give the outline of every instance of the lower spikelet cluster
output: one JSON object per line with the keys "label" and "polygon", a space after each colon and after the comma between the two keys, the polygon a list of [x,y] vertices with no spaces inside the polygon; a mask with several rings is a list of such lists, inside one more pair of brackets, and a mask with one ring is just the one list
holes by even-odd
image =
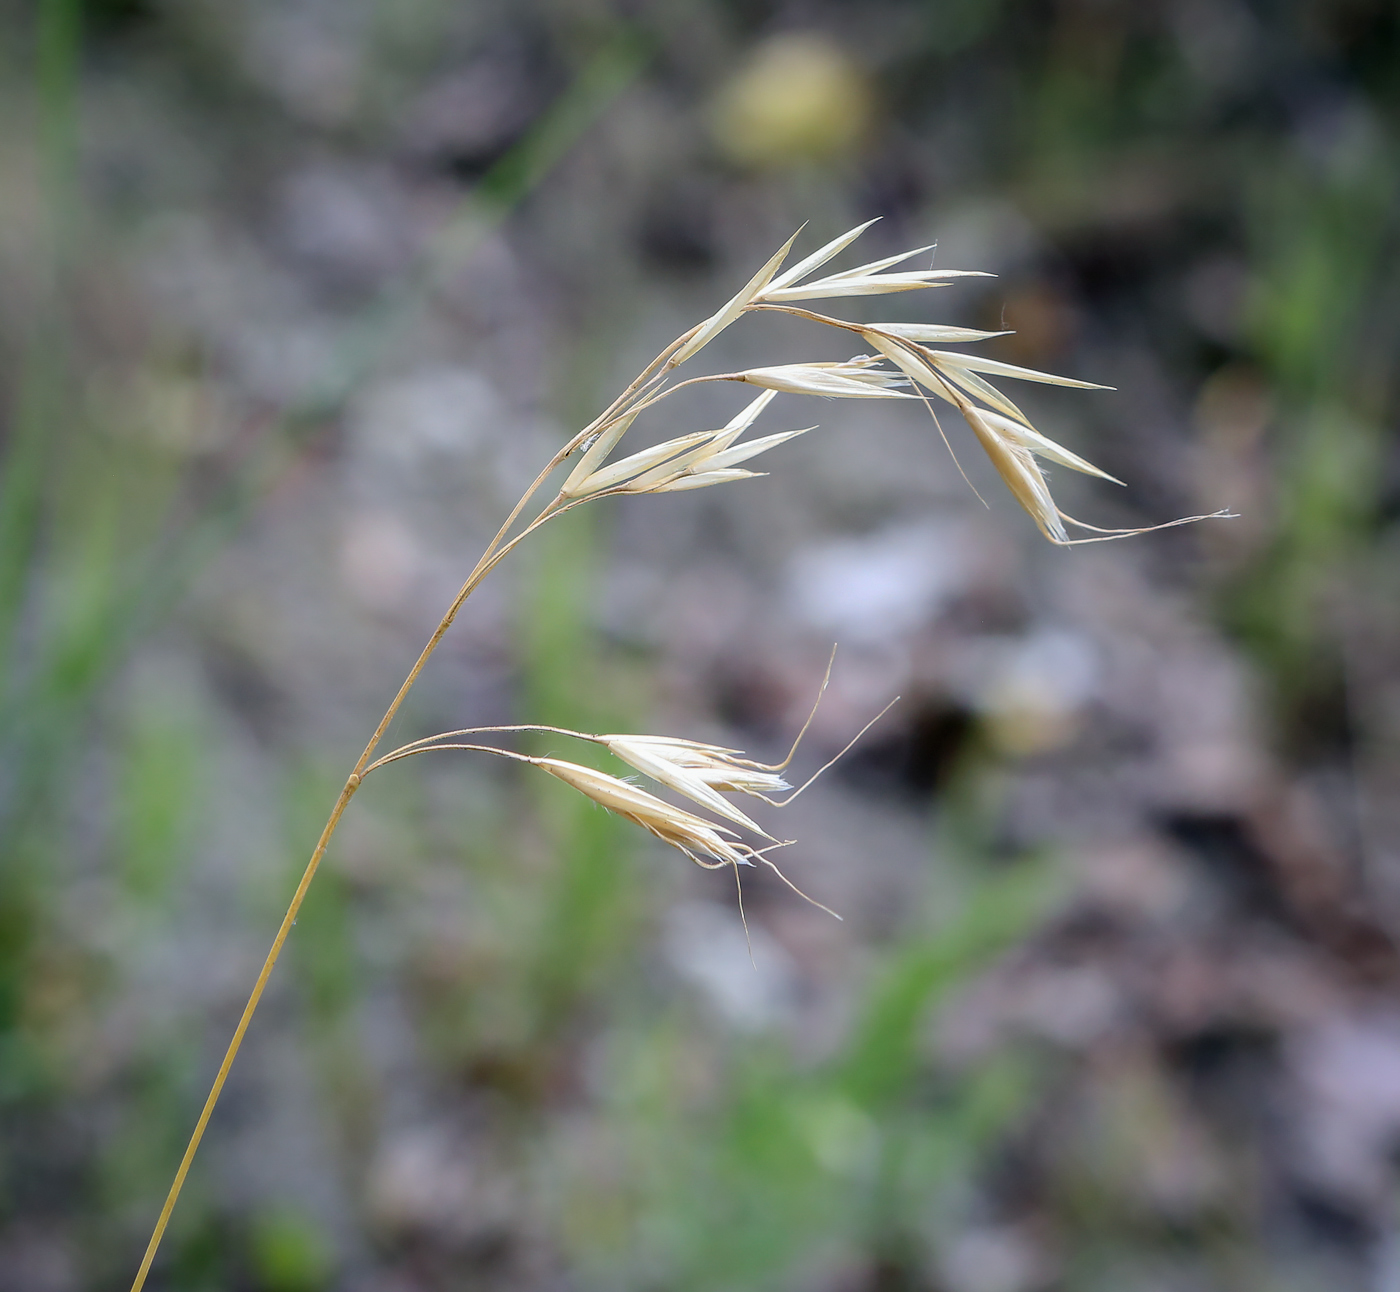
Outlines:
{"label": "lower spikelet cluster", "polygon": [[[792,883],[767,854],[794,842],[775,838],[724,795],[741,794],[779,808],[789,803],[839,758],[892,706],[887,705],[847,746],[801,786],[795,788],[783,777],[815,715],[816,703],[783,762],[769,765],[747,758],[737,749],[676,737],[641,734],[596,734],[540,724],[482,727],[444,733],[404,746],[367,767],[367,773],[404,758],[435,751],[468,750],[491,753],[536,767],[647,832],[705,869],[733,868],[737,879],[740,867],[763,864],[808,901],[829,911]],[[504,732],[530,732],[556,734],[600,745],[626,765],[721,818],[725,825],[673,804],[623,778],[556,756],[536,756],[460,739]],[[830,665],[817,698],[818,705],[830,678]],[[744,841],[745,833],[764,842],[762,847]]]}

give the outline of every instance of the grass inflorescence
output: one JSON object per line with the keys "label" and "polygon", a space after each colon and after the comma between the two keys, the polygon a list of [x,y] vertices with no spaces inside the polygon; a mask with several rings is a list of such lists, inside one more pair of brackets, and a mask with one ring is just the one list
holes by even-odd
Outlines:
{"label": "grass inflorescence", "polygon": [[[515,547],[551,520],[601,498],[687,491],[735,483],[762,475],[745,465],[814,427],[743,438],[780,393],[872,400],[921,400],[937,424],[932,397],[958,409],[1010,491],[1050,541],[1061,546],[1123,537],[1146,529],[1100,529],[1068,517],[1054,502],[1038,459],[1112,481],[1106,473],[1036,430],[1018,406],[987,379],[992,376],[1097,390],[1087,383],[935,346],[976,343],[1001,334],[934,324],[852,322],[816,312],[799,302],[888,295],[937,287],[979,271],[896,269],[930,248],[923,247],[820,277],[813,276],[855,241],[873,220],[835,238],[784,271],[796,234],[718,311],[671,342],[603,412],[554,454],[510,513],[464,582],[379,722],[340,791],[258,976],[170,1188],[132,1288],[140,1292],[197,1149],[259,1001],[341,817],[367,776],[413,756],[442,751],[480,752],[534,766],[708,869],[766,866],[800,893],[768,854],[791,843],[771,836],[728,796],[739,795],[780,806],[800,793],[783,776],[793,754],[779,764],[761,764],[737,750],[666,735],[590,733],[536,725],[473,728],[439,734],[378,755],[380,744],[409,692],[471,593]],[[773,311],[852,334],[869,350],[844,360],[761,366],[676,380],[672,376],[742,315]],[[637,419],[683,388],[725,382],[761,390],[723,427],[682,433],[631,453],[618,450]],[[549,731],[603,746],[624,765],[711,814],[677,806],[627,779],[561,758],[526,754],[483,739],[525,731]],[[546,485],[567,465],[570,469],[552,498],[530,513]],[[1066,526],[1090,532],[1091,537],[1072,539]]]}

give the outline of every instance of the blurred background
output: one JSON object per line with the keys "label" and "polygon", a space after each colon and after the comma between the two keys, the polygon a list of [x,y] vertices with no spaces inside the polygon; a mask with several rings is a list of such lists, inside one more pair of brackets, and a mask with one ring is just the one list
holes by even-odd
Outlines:
{"label": "blurred background", "polygon": [[[1053,478],[1066,510],[1096,524],[1132,526],[1230,505],[1239,518],[1066,552],[1043,543],[954,417],[946,425],[982,507],[919,408],[783,398],[757,429],[822,428],[772,453],[762,482],[587,507],[524,546],[467,606],[394,729],[400,740],[475,723],[529,721],[710,739],[781,758],[840,643],[829,693],[794,769],[809,774],[896,693],[898,706],[786,815],[764,810],[796,882],[846,917],[840,924],[761,874],[746,883],[751,964],[729,876],[706,873],[533,771],[447,753],[394,766],[357,796],[289,943],[180,1202],[151,1286],[272,1292],[599,1289],[996,1292],[1400,1290],[1400,483],[1394,358],[1400,338],[1400,13],[1389,0],[670,0],[4,0],[0,30],[0,1287],[35,1292],[126,1288],[201,1102],[291,890],[345,773],[464,573],[537,468],[669,339],[716,309],[805,220],[801,249],[883,216],[840,267],[937,240],[937,264],[999,275],[853,307],[848,316],[1016,329],[987,353],[1116,387],[1111,393],[1015,388],[1041,428],[1129,483]],[[744,319],[698,360],[710,371],[846,353],[804,323]],[[717,424],[743,397],[705,395],[637,425],[637,441]]]}

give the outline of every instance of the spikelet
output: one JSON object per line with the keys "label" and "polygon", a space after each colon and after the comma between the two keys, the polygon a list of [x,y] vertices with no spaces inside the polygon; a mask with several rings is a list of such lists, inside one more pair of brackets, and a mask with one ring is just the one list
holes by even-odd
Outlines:
{"label": "spikelet", "polygon": [[747,285],[719,311],[704,322],[691,338],[676,353],[670,361],[673,367],[690,358],[738,318],[758,297],[769,284],[801,230],[799,229],[750,281]]}
{"label": "spikelet", "polygon": [[[772,434],[755,440],[735,443],[776,395],[775,391],[766,391],[751,402],[723,428],[681,436],[608,465],[597,467],[601,454],[586,472],[582,461],[562,487],[561,496],[571,499],[585,498],[607,490],[627,494],[661,493],[697,489],[763,474],[737,468],[739,464],[814,428],[810,427]],[[618,440],[614,435],[608,447]]]}
{"label": "spikelet", "polygon": [[595,490],[585,487],[585,481],[592,479],[606,458],[635,419],[638,413],[634,410],[614,420],[601,430],[590,442],[562,487],[561,494],[566,498],[582,497]]}
{"label": "spikelet", "polygon": [[587,796],[600,805],[634,823],[707,869],[728,865],[751,865],[754,851],[743,844],[734,842],[734,832],[669,804],[652,794],[616,777],[568,761],[552,758],[537,758],[529,761]]}
{"label": "spikelet", "polygon": [[861,334],[921,387],[958,407],[1005,484],[1048,539],[1058,544],[1070,543],[1061,515],[1034,455],[1038,454],[1079,471],[1113,480],[1111,476],[1035,431],[1020,412],[988,385],[999,407],[1010,407],[1011,416],[978,408],[964,393],[967,384],[958,377],[975,378],[974,374],[939,361],[938,353],[885,335],[872,329]]}
{"label": "spikelet", "polygon": [[598,738],[613,754],[635,769],[749,831],[772,838],[745,814],[723,797],[721,792],[740,792],[759,797],[791,788],[781,776],[744,765],[738,752],[678,738],[641,735],[604,735]]}
{"label": "spikelet", "polygon": [[735,375],[734,379],[774,391],[840,398],[911,398],[909,394],[893,388],[909,384],[897,375],[872,366],[879,361],[865,356],[857,356],[849,360],[837,363],[819,362],[749,369]]}
{"label": "spikelet", "polygon": [[860,295],[875,295],[915,290],[936,285],[942,280],[965,276],[989,276],[977,271],[938,270],[908,271],[892,274],[882,272],[890,266],[932,249],[932,245],[918,248],[801,285],[801,280],[830,260],[877,221],[871,220],[834,239],[782,275],[773,279],[755,295],[755,303],[766,304]]}

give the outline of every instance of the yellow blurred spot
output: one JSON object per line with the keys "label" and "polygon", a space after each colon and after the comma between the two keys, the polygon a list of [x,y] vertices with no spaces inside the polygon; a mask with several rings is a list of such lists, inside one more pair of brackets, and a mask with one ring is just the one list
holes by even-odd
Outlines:
{"label": "yellow blurred spot", "polygon": [[1057,703],[1055,699],[1016,682],[1009,682],[988,696],[984,718],[988,735],[999,752],[1016,758],[1045,753],[1064,746],[1074,739],[1083,724],[1080,710]]}
{"label": "yellow blurred spot", "polygon": [[817,33],[789,33],[769,39],[757,48],[746,63],[718,93],[711,122],[716,143],[727,157],[742,165],[758,168],[777,167],[804,161],[832,161],[851,151],[867,133],[873,113],[873,97],[866,77],[833,39]]}

